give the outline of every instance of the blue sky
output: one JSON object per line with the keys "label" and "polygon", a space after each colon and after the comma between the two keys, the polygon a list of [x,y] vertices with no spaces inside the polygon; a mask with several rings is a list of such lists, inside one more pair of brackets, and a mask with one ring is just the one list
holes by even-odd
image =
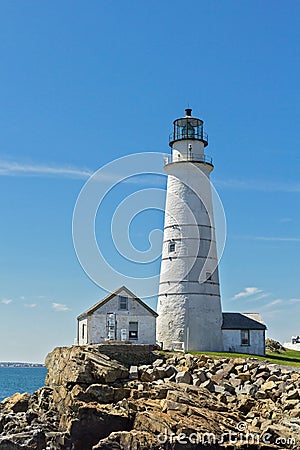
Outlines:
{"label": "blue sky", "polygon": [[[168,137],[173,119],[181,116],[188,103],[193,109],[193,113],[204,120],[210,138],[207,153],[214,157],[215,169],[212,178],[224,205],[228,228],[227,243],[220,267],[223,309],[227,311],[260,311],[267,323],[269,336],[283,341],[300,332],[299,226],[300,164],[299,148],[300,134],[299,120],[300,6],[298,1],[191,1],[184,4],[177,0],[159,2],[121,1],[21,1],[3,0],[0,7],[0,176],[1,190],[0,315],[0,360],[41,361],[54,346],[71,344],[76,334],[76,316],[106,293],[88,278],[77,260],[72,240],[72,216],[77,197],[89,175],[115,159],[139,152],[168,152]],[[141,250],[147,249],[149,231],[162,227],[162,213],[151,211],[137,217],[131,228],[132,241]],[[156,182],[144,178],[124,189],[116,189],[112,200],[134,192],[134,187],[153,186]],[[96,219],[107,227],[105,211]],[[159,273],[158,261],[150,267],[153,273]],[[136,265],[136,275],[143,276],[142,266]],[[141,296],[142,284],[136,283],[136,294]],[[154,298],[148,304],[155,306]],[[122,264],[113,258],[112,263]]]}

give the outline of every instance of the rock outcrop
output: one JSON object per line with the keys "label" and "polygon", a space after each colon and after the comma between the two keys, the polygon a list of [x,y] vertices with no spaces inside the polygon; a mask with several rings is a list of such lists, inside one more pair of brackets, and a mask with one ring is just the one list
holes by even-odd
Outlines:
{"label": "rock outcrop", "polygon": [[266,351],[270,352],[281,353],[286,351],[285,347],[279,342],[275,340],[268,338],[266,340]]}
{"label": "rock outcrop", "polygon": [[233,359],[225,358],[213,359],[206,355],[195,356],[188,354],[150,354],[148,350],[144,360],[140,349],[138,365],[135,357],[129,358],[135,346],[128,347],[128,353],[125,359],[123,344],[122,357],[118,358],[116,345],[113,351],[117,359],[111,359],[107,354],[101,353],[101,346],[90,346],[57,348],[45,358],[48,371],[46,386],[32,394],[16,394],[0,403],[0,450],[71,450],[107,450],[212,449],[300,449],[300,372],[295,369],[281,367],[253,359]]}

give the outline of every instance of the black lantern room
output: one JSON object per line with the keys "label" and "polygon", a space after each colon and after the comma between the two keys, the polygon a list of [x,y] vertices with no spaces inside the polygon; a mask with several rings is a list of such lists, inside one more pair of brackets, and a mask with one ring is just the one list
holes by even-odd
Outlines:
{"label": "black lantern room", "polygon": [[203,130],[203,122],[201,119],[195,118],[191,116],[192,109],[188,108],[184,111],[186,112],[186,116],[175,120],[174,122],[174,129],[169,138],[169,145],[172,146],[175,141],[184,140],[198,140],[202,141],[205,148],[208,144],[208,136]]}

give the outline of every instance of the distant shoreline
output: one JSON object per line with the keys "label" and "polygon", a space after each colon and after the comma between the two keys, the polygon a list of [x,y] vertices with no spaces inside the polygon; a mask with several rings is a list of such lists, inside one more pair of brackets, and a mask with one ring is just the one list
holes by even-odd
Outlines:
{"label": "distant shoreline", "polygon": [[0,368],[11,368],[9,367],[16,368],[43,368],[46,366],[43,364],[37,363],[33,363],[15,362],[0,362]]}

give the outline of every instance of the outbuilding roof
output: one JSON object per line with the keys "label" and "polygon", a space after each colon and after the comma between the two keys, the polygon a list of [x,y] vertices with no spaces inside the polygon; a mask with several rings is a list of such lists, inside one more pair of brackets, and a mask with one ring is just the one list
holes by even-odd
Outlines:
{"label": "outbuilding roof", "polygon": [[115,296],[119,295],[122,291],[125,291],[128,295],[128,296],[133,298],[135,300],[142,306],[150,312],[153,316],[157,317],[158,315],[155,311],[134,294],[127,288],[125,286],[121,286],[121,287],[109,294],[91,307],[77,317],[78,320],[82,319],[91,314],[110,300]]}
{"label": "outbuilding roof", "polygon": [[222,329],[247,329],[266,330],[266,326],[260,314],[258,313],[233,313],[227,312],[222,314],[223,320]]}

